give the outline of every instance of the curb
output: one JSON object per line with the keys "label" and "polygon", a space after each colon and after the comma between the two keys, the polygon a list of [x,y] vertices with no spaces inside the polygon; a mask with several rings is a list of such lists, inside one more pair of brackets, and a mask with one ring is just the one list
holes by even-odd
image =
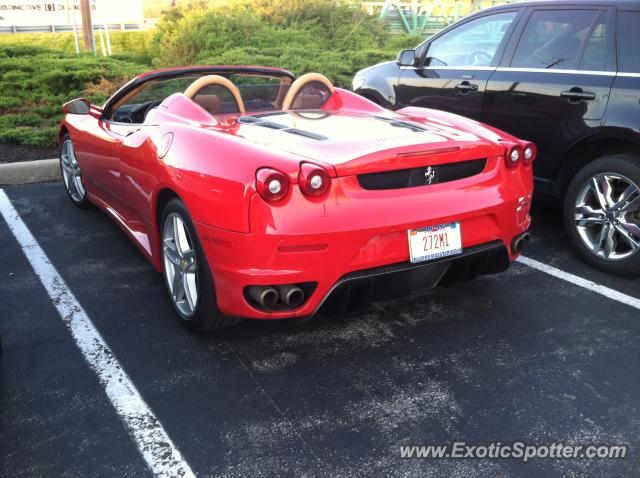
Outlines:
{"label": "curb", "polygon": [[0,185],[16,185],[57,180],[61,179],[61,174],[58,158],[50,159],[8,163],[0,164]]}

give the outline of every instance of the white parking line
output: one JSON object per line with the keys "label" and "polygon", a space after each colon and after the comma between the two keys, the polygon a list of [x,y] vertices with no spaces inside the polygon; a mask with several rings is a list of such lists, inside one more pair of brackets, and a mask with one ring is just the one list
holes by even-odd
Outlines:
{"label": "white parking line", "polygon": [[628,295],[618,291],[596,283],[573,274],[566,272],[554,267],[524,256],[520,256],[517,261],[530,267],[546,273],[555,277],[569,282],[616,301],[640,310],[640,299]]}
{"label": "white parking line", "polygon": [[195,477],[190,467],[182,457],[159,421],[145,402],[125,372],[104,340],[18,214],[4,191],[0,188],[0,213],[4,218],[38,277],[43,285],[85,359],[96,374],[102,387],[149,467],[154,475],[161,477]]}

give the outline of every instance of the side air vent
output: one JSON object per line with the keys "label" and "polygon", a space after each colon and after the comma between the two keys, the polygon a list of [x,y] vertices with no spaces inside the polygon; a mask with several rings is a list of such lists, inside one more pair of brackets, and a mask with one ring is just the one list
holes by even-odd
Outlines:
{"label": "side air vent", "polygon": [[329,139],[327,137],[314,133],[308,131],[295,128],[290,128],[285,130],[286,132],[310,138],[321,141]]}
{"label": "side air vent", "polygon": [[389,123],[391,126],[408,129],[414,132],[426,132],[431,130],[424,126],[414,123],[412,123],[394,118],[389,118],[381,116],[373,116],[373,118]]}
{"label": "side air vent", "polygon": [[283,125],[269,121],[260,121],[262,122],[253,123],[259,126],[268,128],[273,129],[282,130],[288,128],[284,125]]}
{"label": "side air vent", "polygon": [[399,189],[422,186],[444,183],[469,177],[479,174],[485,169],[486,163],[486,159],[473,160],[439,165],[389,171],[385,172],[358,175],[358,182],[363,189],[372,190],[378,190]]}
{"label": "side air vent", "polygon": [[258,123],[258,122],[262,121],[259,117],[253,116],[246,116],[242,117],[239,117],[237,121],[241,123],[248,124]]}
{"label": "side air vent", "polygon": [[275,122],[267,120],[263,120],[258,114],[253,116],[246,116],[238,118],[238,122],[277,130],[305,137],[319,141],[323,141],[329,139],[328,137],[314,133],[310,131],[294,128]]}

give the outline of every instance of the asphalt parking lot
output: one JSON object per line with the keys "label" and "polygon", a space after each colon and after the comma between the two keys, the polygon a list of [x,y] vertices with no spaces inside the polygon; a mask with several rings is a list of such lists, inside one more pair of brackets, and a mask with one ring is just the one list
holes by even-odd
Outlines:
{"label": "asphalt parking lot", "polygon": [[[301,328],[274,322],[248,321],[237,327],[207,335],[192,335],[175,320],[160,277],[118,227],[99,211],[73,208],[58,182],[5,188],[9,199],[190,467],[197,476],[458,476],[637,476],[640,465],[640,310],[517,262],[508,272],[368,307],[341,318],[323,317]],[[6,352],[0,362],[0,476],[148,476],[152,474],[114,407],[62,321],[55,306],[6,223],[0,219],[0,331]],[[456,441],[478,444],[521,441],[527,443],[624,444],[630,446],[625,459],[536,459],[527,463],[512,459],[401,459],[398,449],[403,445],[447,444]],[[640,280],[606,276],[580,263],[564,239],[558,214],[539,206],[534,215],[533,239],[526,256],[636,298],[640,298]]]}

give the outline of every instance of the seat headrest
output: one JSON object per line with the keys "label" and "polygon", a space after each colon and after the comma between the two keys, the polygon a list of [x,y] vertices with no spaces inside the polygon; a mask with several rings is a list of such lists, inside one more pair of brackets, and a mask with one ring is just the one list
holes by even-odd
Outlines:
{"label": "seat headrest", "polygon": [[195,97],[199,95],[200,91],[209,86],[219,86],[227,89],[233,97],[237,106],[238,112],[243,113],[245,112],[245,108],[240,92],[236,86],[228,79],[219,75],[208,75],[200,78],[191,83],[184,93],[185,96],[195,101]]}
{"label": "seat headrest", "polygon": [[327,77],[317,73],[308,73],[301,76],[293,82],[283,101],[282,108],[284,111],[291,109],[297,96],[301,93],[306,86],[317,82],[325,88],[330,96],[334,91],[334,86]]}
{"label": "seat headrest", "polygon": [[291,109],[319,109],[324,105],[325,99],[322,95],[318,94],[298,94],[295,98],[291,107]]}
{"label": "seat headrest", "polygon": [[221,102],[218,95],[212,94],[198,94],[192,99],[204,109],[211,114],[218,114],[222,113],[222,107]]}

